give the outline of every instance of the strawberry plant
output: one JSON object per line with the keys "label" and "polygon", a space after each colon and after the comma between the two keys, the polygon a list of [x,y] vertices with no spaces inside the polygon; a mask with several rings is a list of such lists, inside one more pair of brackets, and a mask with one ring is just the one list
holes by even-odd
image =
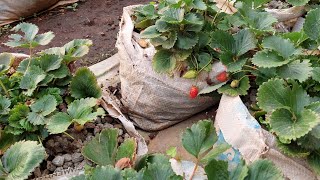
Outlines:
{"label": "strawberry plant", "polygon": [[[29,57],[19,61],[10,53],[0,53],[0,125],[0,149],[3,153],[10,145],[16,141],[24,139],[33,140],[43,140],[50,134],[65,132],[72,123],[79,131],[86,122],[94,120],[98,116],[104,115],[104,111],[98,107],[99,98],[101,97],[101,89],[98,85],[95,76],[86,66],[75,71],[73,63],[80,58],[88,53],[89,48],[92,44],[91,40],[81,39],[77,39],[70,42],[61,47],[56,47],[44,50],[40,52],[36,52],[36,47],[49,44],[54,37],[52,32],[38,34],[39,30],[37,26],[29,23],[20,23],[12,29],[18,34],[10,34],[9,41],[3,44],[13,48],[25,48],[29,49]],[[67,112],[59,112],[63,106],[68,105]]]}
{"label": "strawberry plant", "polygon": [[[220,161],[215,159],[219,154],[230,148],[228,144],[221,144],[214,147],[213,146],[217,140],[216,134],[213,128],[212,123],[208,120],[203,120],[186,129],[182,136],[182,143],[184,148],[198,160],[189,175],[183,174],[177,174],[173,167],[173,162],[184,163],[183,161],[176,159],[172,159],[162,154],[148,154],[136,159],[135,155],[136,149],[136,143],[134,139],[128,139],[118,147],[117,144],[117,137],[118,133],[117,129],[108,129],[104,130],[92,140],[86,144],[82,150],[82,154],[88,159],[97,164],[97,167],[86,167],[85,174],[72,178],[73,180],[84,179],[100,179],[104,177],[111,179],[143,179],[147,180],[152,179],[163,180],[172,179],[176,180],[189,179],[193,179],[195,173],[199,166],[203,166],[205,171],[204,179],[221,179],[240,180],[269,179],[283,179],[280,171],[270,162],[266,160],[259,160],[248,166],[242,161],[234,170],[228,172],[228,163],[224,161]],[[174,158],[177,152],[173,147],[167,152]]]}
{"label": "strawberry plant", "polygon": [[11,146],[0,159],[0,179],[13,180],[21,180],[26,179],[35,168],[40,165],[40,163],[44,160],[45,156],[45,148],[35,142],[36,141],[20,141]]}
{"label": "strawberry plant", "polygon": [[[257,103],[251,105],[255,110],[254,115],[272,132],[277,136],[279,148],[288,155],[307,158],[314,171],[319,173],[320,166],[318,162],[320,149],[318,132],[320,123],[319,110],[320,77],[319,50],[320,28],[316,25],[320,23],[320,11],[317,2],[305,0],[301,1],[290,0],[286,1],[293,6],[302,6],[309,3],[302,30],[295,32],[280,32],[274,26],[278,20],[263,9],[268,0],[263,1],[239,0],[233,2],[222,0],[211,0],[207,1],[197,0],[177,0],[173,1],[163,0],[156,5],[152,4],[139,7],[133,17],[140,17],[135,20],[137,30],[141,31],[141,38],[149,39],[150,43],[156,48],[156,53],[153,59],[153,67],[156,72],[170,74],[174,71],[181,71],[184,78],[195,78],[203,71],[211,71],[213,61],[219,61],[226,67],[226,71],[209,80],[215,79],[216,83],[207,88],[199,90],[198,95],[206,95],[214,91],[231,96],[247,95],[250,88],[258,90]],[[149,22],[143,26],[137,27],[141,21]]]}

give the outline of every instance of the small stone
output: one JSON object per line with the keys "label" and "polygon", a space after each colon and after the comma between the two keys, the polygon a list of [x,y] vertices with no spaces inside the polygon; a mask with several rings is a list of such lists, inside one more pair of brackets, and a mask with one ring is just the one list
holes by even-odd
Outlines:
{"label": "small stone", "polygon": [[57,156],[52,160],[52,164],[54,164],[54,165],[59,167],[63,165],[64,161],[64,157],[62,156]]}
{"label": "small stone", "polygon": [[96,124],[101,124],[102,122],[102,121],[101,117],[97,117],[96,121],[95,119]]}
{"label": "small stone", "polygon": [[115,127],[111,124],[107,123],[105,123],[103,127],[104,128],[109,129]]}
{"label": "small stone", "polygon": [[53,172],[59,172],[63,171],[63,167],[57,167],[55,171]]}
{"label": "small stone", "polygon": [[63,168],[65,169],[72,168],[73,167],[73,163],[71,162],[66,162],[65,164],[64,162]]}
{"label": "small stone", "polygon": [[94,129],[95,128],[95,124],[93,123],[87,123],[86,122],[85,127],[89,129]]}
{"label": "small stone", "polygon": [[125,132],[124,137],[125,140],[130,138],[130,136],[127,132],[126,134]]}
{"label": "small stone", "polygon": [[41,177],[41,171],[39,167],[35,168],[34,172],[33,172],[35,177],[38,178],[36,177]]}
{"label": "small stone", "polygon": [[99,127],[95,127],[94,130],[94,135],[98,134],[99,132],[100,134],[101,129]]}
{"label": "small stone", "polygon": [[84,158],[83,157],[81,154],[82,153],[76,153],[72,154],[72,161],[73,163],[77,163],[83,161]]}
{"label": "small stone", "polygon": [[118,136],[122,136],[123,134],[123,129],[119,129],[118,132]]}
{"label": "small stone", "polygon": [[92,140],[93,136],[92,135],[88,135],[86,138],[86,141],[88,141]]}
{"label": "small stone", "polygon": [[104,32],[100,32],[100,34],[101,36],[105,36],[105,33]]}
{"label": "small stone", "polygon": [[113,118],[109,116],[107,116],[102,119],[106,122],[104,123],[112,123],[113,122]]}
{"label": "small stone", "polygon": [[116,124],[115,123],[114,128],[122,129],[123,128],[122,124]]}
{"label": "small stone", "polygon": [[51,161],[47,161],[47,168],[48,170],[53,172],[54,170],[55,172],[56,167]]}
{"label": "small stone", "polygon": [[81,169],[85,166],[86,162],[87,161],[83,161],[76,167],[80,169]]}
{"label": "small stone", "polygon": [[72,156],[69,154],[65,154],[63,155],[65,162],[73,161],[72,160]]}
{"label": "small stone", "polygon": [[42,172],[42,176],[45,176],[49,174],[50,173],[48,169],[46,169]]}
{"label": "small stone", "polygon": [[122,137],[120,135],[117,139],[118,143],[123,143],[124,141]]}

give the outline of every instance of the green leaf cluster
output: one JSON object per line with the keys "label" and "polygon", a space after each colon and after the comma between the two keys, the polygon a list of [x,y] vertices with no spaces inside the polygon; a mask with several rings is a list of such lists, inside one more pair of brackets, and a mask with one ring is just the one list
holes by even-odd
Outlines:
{"label": "green leaf cluster", "polygon": [[[20,23],[12,29],[19,34],[11,34],[9,42],[3,44],[12,47],[17,47],[28,48],[30,52],[29,57],[22,60],[17,60],[11,53],[0,53],[0,128],[1,133],[3,129],[4,134],[0,139],[0,150],[3,152],[15,141],[22,139],[35,140],[44,140],[48,135],[48,128],[50,127],[51,133],[59,133],[65,131],[72,122],[83,124],[94,119],[98,116],[103,115],[104,111],[100,108],[96,108],[97,102],[97,98],[101,98],[101,88],[98,86],[97,81],[92,72],[87,68],[79,68],[74,75],[72,67],[72,63],[85,55],[89,52],[89,48],[92,44],[92,40],[82,39],[77,39],[73,40],[61,47],[50,48],[37,53],[33,51],[40,45],[48,45],[54,36],[52,32],[38,34],[39,29],[36,25],[28,23]],[[65,106],[70,103],[67,114],[60,112],[59,105]],[[62,121],[59,127],[63,127],[63,129],[55,129],[55,121]],[[14,137],[8,139],[10,135]]]}

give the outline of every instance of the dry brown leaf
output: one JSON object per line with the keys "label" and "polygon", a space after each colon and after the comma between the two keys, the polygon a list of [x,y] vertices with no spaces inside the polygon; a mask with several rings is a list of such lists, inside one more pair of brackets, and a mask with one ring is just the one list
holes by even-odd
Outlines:
{"label": "dry brown leaf", "polygon": [[234,2],[232,2],[228,0],[214,0],[215,3],[216,1],[216,5],[220,10],[220,11],[225,13],[228,14],[233,14],[237,12],[237,10],[234,6]]}
{"label": "dry brown leaf", "polygon": [[131,162],[130,158],[121,158],[120,161],[119,159],[115,165],[115,167],[120,169],[129,168],[131,167]]}

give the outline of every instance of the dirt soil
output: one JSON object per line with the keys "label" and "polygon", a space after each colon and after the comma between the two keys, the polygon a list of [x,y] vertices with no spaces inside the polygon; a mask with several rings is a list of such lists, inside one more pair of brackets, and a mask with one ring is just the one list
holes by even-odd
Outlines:
{"label": "dirt soil", "polygon": [[[82,39],[84,38],[93,40],[93,44],[88,55],[78,62],[77,66],[89,66],[105,59],[116,53],[115,44],[120,20],[122,12],[122,8],[129,5],[143,4],[151,1],[149,0],[80,0],[75,11],[62,7],[53,9],[52,11],[46,12],[34,18],[28,19],[25,21],[38,25],[41,33],[49,31],[53,31],[56,36],[50,44],[46,47],[41,47],[36,50],[45,49],[51,47],[61,46],[74,39]],[[12,52],[13,50],[1,44],[8,40],[8,32],[0,37],[0,52]],[[19,49],[19,53],[28,53],[23,49]]]}

